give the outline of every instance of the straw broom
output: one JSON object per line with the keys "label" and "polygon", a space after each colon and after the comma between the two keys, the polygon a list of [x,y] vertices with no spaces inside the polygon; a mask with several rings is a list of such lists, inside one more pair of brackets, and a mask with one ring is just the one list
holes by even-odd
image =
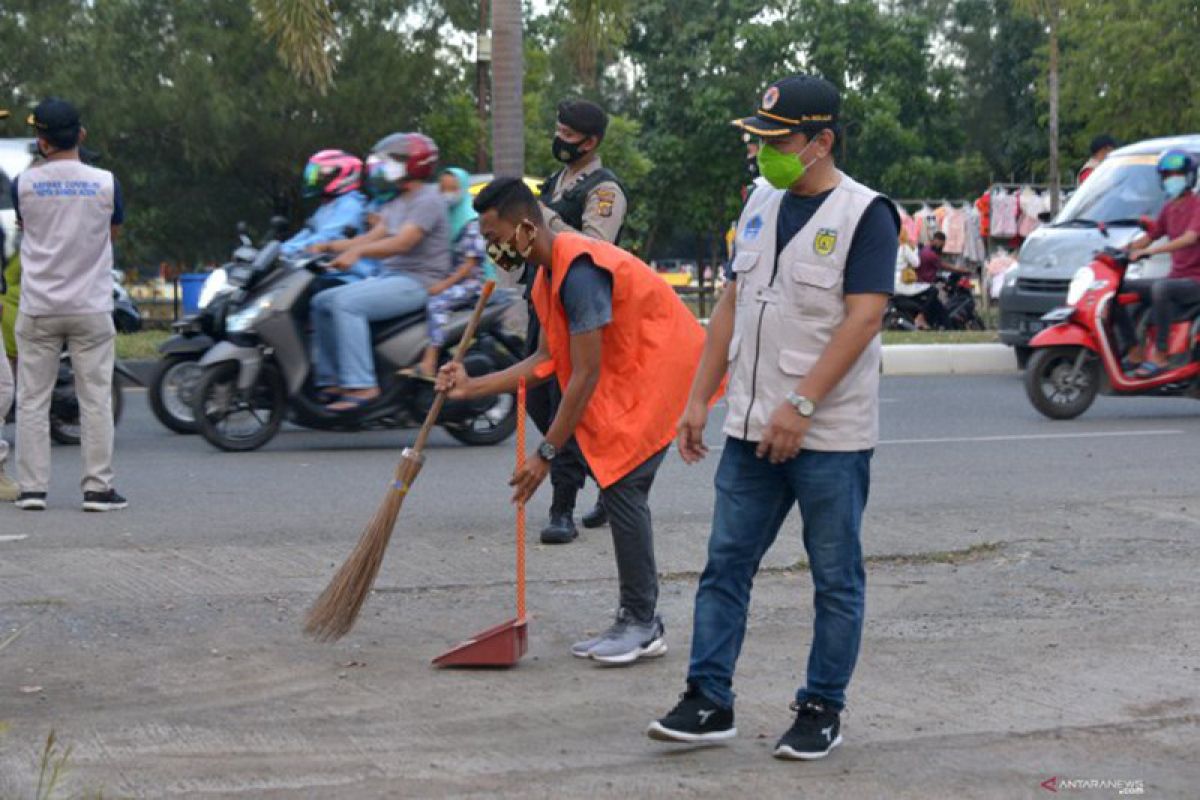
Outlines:
{"label": "straw broom", "polygon": [[[395,472],[394,480],[377,511],[362,533],[354,549],[310,610],[306,618],[305,633],[321,641],[333,641],[341,638],[353,627],[360,610],[376,579],[405,497],[418,476],[424,461],[423,451],[428,437],[445,402],[445,392],[438,392],[412,447],[404,450]],[[460,363],[471,344],[485,306],[495,287],[494,281],[487,281],[453,358],[454,363]]]}

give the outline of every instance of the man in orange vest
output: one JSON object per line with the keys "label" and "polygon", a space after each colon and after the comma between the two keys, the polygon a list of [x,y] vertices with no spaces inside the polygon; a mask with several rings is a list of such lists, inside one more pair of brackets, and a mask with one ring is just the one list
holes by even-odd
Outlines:
{"label": "man in orange vest", "polygon": [[574,436],[601,491],[602,502],[610,517],[620,590],[616,621],[604,634],[572,645],[573,655],[608,664],[625,664],[666,653],[664,625],[656,612],[658,588],[648,495],[672,439],[704,346],[704,332],[695,318],[667,284],[645,263],[614,245],[571,232],[554,233],[545,223],[536,198],[519,178],[499,178],[484,188],[474,203],[494,263],[507,270],[540,266],[531,295],[542,331],[537,352],[506,371],[473,378],[458,364],[446,365],[439,375],[438,388],[448,390],[450,399],[468,399],[515,391],[521,377],[533,386],[554,377],[562,388],[562,399],[543,442],[511,480],[515,503],[528,500],[547,476],[558,451]]}

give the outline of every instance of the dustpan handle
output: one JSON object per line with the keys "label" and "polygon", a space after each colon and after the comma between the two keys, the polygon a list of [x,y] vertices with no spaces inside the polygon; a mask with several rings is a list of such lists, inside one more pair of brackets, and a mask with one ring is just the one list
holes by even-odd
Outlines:
{"label": "dustpan handle", "polygon": [[[517,503],[516,522],[516,586],[517,620],[524,620],[526,615],[526,566],[525,562],[526,550],[525,544],[526,522],[525,501]],[[526,381],[523,377],[519,380],[517,398],[516,461],[517,470],[519,471],[525,466],[526,452],[525,444],[526,424]]]}
{"label": "dustpan handle", "polygon": [[[485,307],[495,288],[495,281],[489,280],[484,285],[471,317],[453,356],[452,363],[461,363],[466,353],[472,344]],[[412,449],[417,456],[422,452],[428,437],[440,414],[446,399],[446,391],[436,392],[434,401],[419,432]]]}

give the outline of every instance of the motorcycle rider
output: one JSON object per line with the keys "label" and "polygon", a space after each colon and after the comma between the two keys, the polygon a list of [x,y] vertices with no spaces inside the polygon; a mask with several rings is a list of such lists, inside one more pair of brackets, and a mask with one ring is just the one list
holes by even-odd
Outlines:
{"label": "motorcycle rider", "polygon": [[[360,233],[365,230],[367,199],[361,190],[363,182],[363,163],[359,158],[345,151],[327,148],[316,153],[307,160],[302,180],[302,194],[305,199],[319,198],[321,204],[306,221],[304,228],[281,245],[283,256],[294,257],[321,243],[345,238],[347,228]],[[323,277],[322,281],[329,286],[347,284],[373,276],[379,264],[371,259],[361,259],[348,271]]]}
{"label": "motorcycle rider", "polygon": [[[1124,344],[1133,343],[1123,362],[1127,369],[1140,362],[1134,373],[1135,377],[1149,379],[1161,373],[1168,365],[1169,334],[1175,307],[1200,301],[1200,198],[1194,192],[1197,180],[1197,160],[1184,150],[1168,150],[1159,157],[1156,168],[1163,188],[1169,198],[1154,223],[1128,245],[1130,261],[1165,253],[1171,254],[1171,269],[1166,278],[1131,280],[1124,282],[1125,290],[1139,293],[1143,303],[1150,301],[1152,319],[1156,329],[1155,351],[1149,359],[1136,338],[1131,319],[1123,306],[1117,306],[1114,315]],[[1164,236],[1170,240],[1165,244],[1150,246],[1153,241]]]}
{"label": "motorcycle rider", "polygon": [[416,374],[423,378],[431,379],[435,378],[440,350],[445,344],[445,326],[451,311],[473,305],[482,287],[486,257],[486,243],[480,231],[478,216],[472,206],[472,199],[467,190],[470,175],[462,168],[453,167],[443,170],[439,178],[439,185],[450,215],[451,239],[453,249],[454,273],[429,288],[429,298],[426,305],[428,334],[430,341]]}
{"label": "motorcycle rider", "polygon": [[[583,99],[568,99],[559,103],[552,152],[563,167],[541,185],[539,201],[548,228],[556,233],[575,232],[617,245],[627,208],[626,196],[615,173],[604,167],[598,152],[607,130],[608,116],[600,106]],[[541,542],[549,544],[570,543],[578,534],[573,517],[577,494],[583,487],[587,470],[576,443],[572,439],[550,466],[553,492],[549,523],[541,532]],[[549,427],[561,398],[558,385],[548,382],[531,389],[528,395],[529,414],[543,435]],[[537,351],[539,325],[530,294],[536,273],[536,266],[528,266],[522,278],[529,304],[529,324],[526,338],[529,356]],[[601,527],[609,519],[599,500],[595,507],[582,518],[586,528]]]}
{"label": "motorcycle rider", "polygon": [[338,253],[331,266],[346,271],[363,258],[378,258],[381,262],[379,275],[368,280],[331,289],[314,296],[313,307],[316,347],[315,382],[332,402],[327,409],[337,412],[352,411],[376,399],[381,393],[375,374],[370,323],[407,314],[423,308],[432,289],[452,273],[450,222],[444,199],[434,182],[439,154],[435,141],[420,133],[394,133],[377,142],[368,161],[368,179],[397,195],[379,209],[379,221],[366,233],[350,239],[341,239],[314,246],[315,251]]}

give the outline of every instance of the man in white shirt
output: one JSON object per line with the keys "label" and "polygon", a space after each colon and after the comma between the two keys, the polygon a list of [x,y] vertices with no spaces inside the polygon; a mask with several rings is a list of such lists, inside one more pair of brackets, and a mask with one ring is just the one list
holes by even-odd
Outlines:
{"label": "man in white shirt", "polygon": [[50,97],[39,104],[27,121],[35,128],[40,159],[13,182],[13,202],[23,231],[21,249],[22,272],[20,309],[15,329],[18,349],[17,479],[21,489],[16,505],[25,510],[44,510],[50,478],[49,406],[64,345],[71,358],[81,413],[84,511],[109,511],[125,508],[128,502],[113,489],[113,419],[111,401],[115,343],[113,320],[112,243],[124,218],[119,185],[112,173],[81,163],[78,149],[86,135],[76,108],[64,100]]}

